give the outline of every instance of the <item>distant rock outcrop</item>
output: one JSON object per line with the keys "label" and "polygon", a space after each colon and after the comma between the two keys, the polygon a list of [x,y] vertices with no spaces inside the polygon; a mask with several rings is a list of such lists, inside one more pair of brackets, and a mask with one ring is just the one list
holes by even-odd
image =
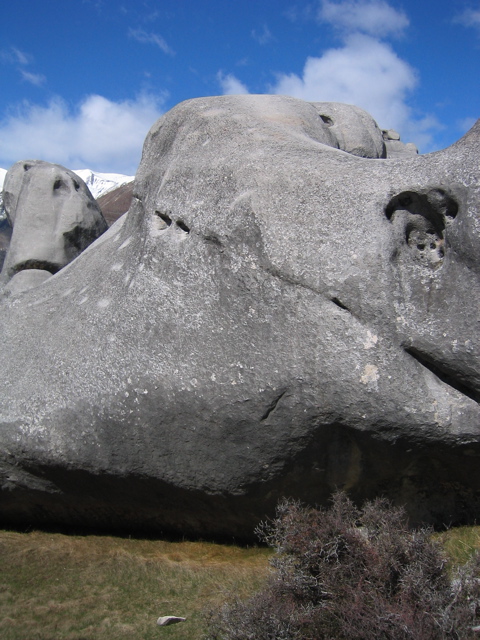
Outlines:
{"label": "distant rock outcrop", "polygon": [[6,174],[3,191],[5,212],[13,231],[0,276],[0,285],[4,287],[3,294],[18,293],[39,285],[66,266],[107,229],[107,225],[97,204],[85,184],[76,174],[61,166],[37,160],[16,162]]}
{"label": "distant rock outcrop", "polygon": [[2,400],[0,407],[0,512],[3,523],[76,525],[128,530],[171,531],[188,535],[252,537],[255,524],[272,511],[281,495],[323,504],[337,487],[345,489],[356,501],[382,494],[406,506],[413,522],[467,522],[480,518],[480,376],[478,319],[480,242],[478,174],[480,122],[454,146],[431,155],[406,155],[388,160],[384,136],[370,117],[346,106],[309,103],[287,97],[246,95],[196,99],[178,105],[155,124],[147,136],[129,211],[74,261],[33,290],[4,297],[0,309]]}
{"label": "distant rock outcrop", "polygon": [[[131,203],[133,188],[133,177],[120,174],[106,173],[97,173],[90,170],[77,170],[73,172],[82,179],[97,202],[109,226],[128,210]],[[5,215],[3,207],[3,191],[0,191],[0,270],[2,269],[5,256],[11,239],[12,229]],[[7,172],[0,168],[0,188],[3,189],[4,176]]]}
{"label": "distant rock outcrop", "polygon": [[409,156],[418,154],[418,148],[412,143],[406,143],[401,142],[399,133],[394,130],[390,129],[382,131],[386,150],[386,154],[388,158],[395,158]]}

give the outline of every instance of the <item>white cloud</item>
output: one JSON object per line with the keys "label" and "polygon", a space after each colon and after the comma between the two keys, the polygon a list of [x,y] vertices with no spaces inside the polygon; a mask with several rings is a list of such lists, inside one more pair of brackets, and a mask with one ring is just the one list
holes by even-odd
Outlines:
{"label": "white cloud", "polygon": [[61,164],[69,168],[89,168],[97,171],[125,173],[131,175],[135,173],[140,159],[143,142],[148,130],[161,114],[162,99],[151,95],[143,95],[134,100],[115,102],[98,95],[90,95],[73,110],[60,98],[55,98],[46,106],[25,103],[16,114],[12,114],[0,121],[0,166],[7,167],[21,159],[41,159]]}
{"label": "white cloud", "polygon": [[20,69],[20,72],[24,80],[36,86],[41,86],[45,83],[46,79],[44,75],[32,73],[24,70],[25,69]]}
{"label": "white cloud", "polygon": [[224,75],[222,72],[218,72],[217,79],[222,89],[223,95],[229,95],[248,94],[249,92],[248,88],[239,80],[235,76],[231,74]]}
{"label": "white cloud", "polygon": [[45,76],[39,73],[28,72],[24,67],[25,67],[33,62],[33,57],[29,54],[22,51],[16,47],[13,46],[8,49],[0,51],[0,61],[6,64],[15,66],[17,70],[21,75],[22,79],[36,86],[40,86],[44,84],[46,80]]}
{"label": "white cloud", "polygon": [[15,60],[18,64],[25,65],[29,64],[31,61],[31,56],[23,52],[17,48],[12,46],[11,50],[15,58]]}
{"label": "white cloud", "polygon": [[470,9],[472,8],[466,10],[455,18],[454,21],[463,25],[467,27],[472,27],[476,29],[480,32],[480,9]]}
{"label": "white cloud", "polygon": [[338,2],[331,0],[322,0],[318,14],[318,18],[322,21],[332,24],[333,26],[349,33],[356,32],[365,33],[380,39],[388,35],[400,35],[410,22],[405,13],[398,11],[383,0],[345,0]]}
{"label": "white cloud", "polygon": [[265,23],[261,31],[252,30],[251,34],[254,39],[261,45],[265,45],[273,39],[273,35],[267,25]]}
{"label": "white cloud", "polygon": [[171,55],[175,55],[175,51],[170,47],[163,37],[158,34],[154,33],[148,33],[141,29],[134,29],[130,28],[128,33],[129,37],[133,38],[141,43],[149,44],[153,44],[157,46],[166,54]]}
{"label": "white cloud", "polygon": [[[289,73],[277,73],[275,83],[268,88],[270,93],[292,96],[309,101],[330,101],[357,105],[370,113],[382,128],[392,128],[400,132],[403,142],[414,142],[423,152],[433,150],[433,134],[443,127],[434,116],[427,114],[415,114],[408,103],[409,96],[419,84],[418,74],[414,68],[396,54],[385,38],[400,35],[409,23],[407,15],[391,6],[386,0],[316,0],[300,7],[294,4],[286,15],[291,20],[316,20],[327,23],[336,29],[341,41],[340,47],[325,50],[318,57],[308,56],[301,74]],[[248,88],[233,75],[218,73],[218,79],[225,94],[248,93]]]}
{"label": "white cloud", "polygon": [[340,48],[327,50],[321,57],[308,57],[301,77],[294,74],[280,74],[272,91],[277,94],[285,94],[311,101],[333,101],[354,104],[365,109],[378,121],[380,126],[396,128],[404,124],[409,115],[405,100],[406,94],[416,86],[417,78],[414,69],[396,55],[389,45],[366,35],[356,34],[346,38],[344,46]]}
{"label": "white cloud", "polygon": [[320,21],[327,22],[340,31],[342,46],[324,51],[319,57],[309,57],[306,61],[302,75],[277,73],[277,81],[271,88],[272,93],[289,95],[311,101],[333,101],[356,105],[368,111],[382,128],[392,128],[399,131],[404,141],[412,141],[422,150],[430,150],[434,131],[442,127],[433,116],[415,117],[408,103],[408,98],[419,82],[416,70],[398,56],[384,39],[388,36],[398,36],[409,24],[408,17],[388,4],[385,0],[321,0],[317,17]]}

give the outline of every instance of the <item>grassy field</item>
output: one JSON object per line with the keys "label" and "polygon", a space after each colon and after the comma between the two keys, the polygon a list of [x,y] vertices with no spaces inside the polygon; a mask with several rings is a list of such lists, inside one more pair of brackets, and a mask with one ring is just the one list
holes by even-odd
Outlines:
{"label": "grassy field", "polygon": [[[203,630],[202,609],[219,605],[225,600],[227,592],[246,595],[259,587],[268,570],[268,558],[271,552],[260,548],[243,548],[199,542],[172,542],[118,538],[105,536],[74,536],[41,532],[22,533],[0,530],[0,639],[5,640],[144,640],[163,638],[188,640],[201,638]],[[186,622],[166,627],[156,626],[157,617],[166,615],[186,616]]]}
{"label": "grassy field", "polygon": [[[79,536],[40,532],[22,533],[0,530],[0,639],[5,640],[146,640],[161,638],[188,640],[200,639],[204,630],[202,610],[220,605],[230,594],[247,595],[259,588],[268,571],[269,550],[261,548],[247,548],[199,542],[173,542],[119,538],[106,536]],[[438,535],[453,563],[463,563],[480,545],[480,527],[463,527]],[[164,615],[186,616],[187,622],[162,628],[156,625],[157,618]]]}

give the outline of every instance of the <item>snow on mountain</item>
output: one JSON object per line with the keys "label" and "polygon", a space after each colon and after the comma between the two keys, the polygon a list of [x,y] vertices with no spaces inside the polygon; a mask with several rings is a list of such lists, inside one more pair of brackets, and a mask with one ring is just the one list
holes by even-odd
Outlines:
{"label": "snow on mountain", "polygon": [[77,175],[83,179],[95,199],[120,186],[128,183],[134,181],[134,176],[128,176],[120,174],[110,173],[100,173],[94,172],[88,169],[82,169],[80,170],[73,170]]}

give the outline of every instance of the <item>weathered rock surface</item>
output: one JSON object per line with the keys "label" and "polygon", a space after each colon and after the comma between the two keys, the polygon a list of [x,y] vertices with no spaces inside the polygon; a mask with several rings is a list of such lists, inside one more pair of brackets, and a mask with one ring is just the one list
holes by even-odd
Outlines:
{"label": "weathered rock surface", "polygon": [[385,158],[387,153],[382,132],[372,117],[362,109],[351,105],[327,102],[310,103],[315,107],[328,131],[333,138],[333,146],[356,156],[367,158]]}
{"label": "weathered rock surface", "polygon": [[[131,204],[133,188],[133,181],[119,186],[96,198],[97,203],[109,227],[122,215],[127,212]],[[2,268],[5,256],[9,246],[12,233],[12,229],[6,218],[0,219],[0,271]]]}
{"label": "weathered rock surface", "polygon": [[5,212],[13,231],[0,276],[0,285],[6,285],[5,291],[16,293],[35,287],[68,264],[107,229],[107,225],[99,208],[85,184],[76,174],[61,166],[37,160],[16,162],[6,174],[3,191]]}
{"label": "weathered rock surface", "polygon": [[[439,153],[388,160],[358,157],[338,149],[317,105],[279,96],[238,96],[192,100],[178,105],[155,124],[147,137],[129,212],[75,260],[35,289],[5,298],[0,309],[1,336],[0,363],[4,381],[0,411],[1,482],[0,509],[4,523],[48,523],[179,532],[184,534],[251,537],[255,525],[285,494],[313,503],[325,502],[334,488],[346,488],[356,500],[381,494],[406,505],[414,521],[449,523],[480,518],[480,374],[478,321],[480,238],[478,169],[480,122],[457,144]],[[364,131],[357,141],[349,132],[349,149],[364,148]]]}
{"label": "weathered rock surface", "polygon": [[2,269],[4,261],[10,242],[12,233],[12,229],[6,218],[2,218],[4,219],[0,219],[0,270]]}
{"label": "weathered rock surface", "polygon": [[412,143],[406,143],[401,142],[399,133],[391,129],[382,131],[385,147],[386,157],[391,158],[395,158],[414,155],[418,154],[418,148]]}

